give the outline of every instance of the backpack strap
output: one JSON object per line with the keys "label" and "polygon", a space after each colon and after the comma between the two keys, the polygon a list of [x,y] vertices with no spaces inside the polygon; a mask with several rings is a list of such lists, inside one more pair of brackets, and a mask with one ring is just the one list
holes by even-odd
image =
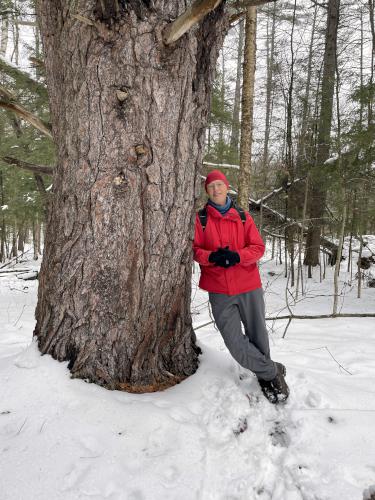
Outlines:
{"label": "backpack strap", "polygon": [[245,210],[241,207],[235,204],[237,203],[233,202],[232,204],[233,208],[237,211],[240,216],[241,220],[243,224],[244,225],[246,221],[246,217]]}
{"label": "backpack strap", "polygon": [[198,211],[198,214],[203,231],[204,231],[207,224],[207,210],[205,205],[203,208]]}
{"label": "backpack strap", "polygon": [[[203,231],[205,230],[207,223],[207,209],[205,205],[203,208],[198,211],[198,214]],[[246,221],[246,215],[244,210],[242,207],[238,206],[232,201],[232,207],[237,211],[240,216],[241,220],[243,224],[244,225]]]}

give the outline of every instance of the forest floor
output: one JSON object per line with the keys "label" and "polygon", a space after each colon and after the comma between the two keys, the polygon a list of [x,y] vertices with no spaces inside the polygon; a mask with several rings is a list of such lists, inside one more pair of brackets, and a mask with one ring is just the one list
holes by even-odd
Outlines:
{"label": "forest floor", "polygon": [[[48,356],[41,356],[32,338],[38,281],[22,281],[12,274],[4,276],[0,273],[0,423],[0,500],[199,500],[360,500],[367,497],[365,490],[375,490],[375,318],[345,318],[310,320],[293,320],[283,340],[286,321],[269,322],[272,358],[286,364],[291,395],[284,406],[273,406],[264,399],[254,376],[239,367],[229,355],[219,334],[211,324],[197,330],[198,342],[203,351],[198,371],[184,382],[161,393],[137,395],[107,390],[80,380],[70,379],[66,363],[58,363]],[[333,272],[329,269],[325,280],[320,284],[319,270],[314,270],[314,278],[306,281],[306,295],[292,309],[297,314],[328,314],[332,311],[333,291]],[[273,316],[285,308],[285,288],[284,267],[264,258],[261,268],[268,316]],[[340,312],[375,312],[375,289],[364,286],[362,299],[356,299],[356,287],[345,270],[347,264],[343,261],[340,279]],[[193,277],[192,311],[194,324],[198,326],[210,321],[207,294],[197,288],[198,270]],[[19,268],[39,267],[37,262],[30,261],[17,264]]]}

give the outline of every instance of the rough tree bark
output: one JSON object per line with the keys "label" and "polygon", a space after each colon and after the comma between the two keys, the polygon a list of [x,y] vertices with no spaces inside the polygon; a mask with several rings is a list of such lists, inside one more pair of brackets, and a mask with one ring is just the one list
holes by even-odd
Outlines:
{"label": "rough tree bark", "polygon": [[[37,5],[46,60],[46,69],[54,136],[57,147],[58,160],[53,179],[53,192],[41,270],[35,332],[40,350],[59,360],[67,360],[73,376],[84,378],[107,387],[139,392],[159,390],[177,383],[197,371],[198,355],[190,314],[191,276],[191,250],[195,204],[200,190],[200,169],[211,84],[219,49],[226,29],[226,18],[221,5],[174,44],[167,46],[163,43],[162,29],[185,10],[185,1],[76,1],[73,13],[70,0],[39,0]],[[88,21],[82,22],[72,14],[82,14]]]}
{"label": "rough tree bark", "polygon": [[235,92],[232,120],[232,124],[230,144],[230,148],[236,155],[238,157],[239,142],[240,124],[240,115],[241,93],[241,86],[242,64],[243,51],[244,39],[244,20],[242,19],[239,23],[239,34],[238,39],[237,58],[237,62]]}
{"label": "rough tree bark", "polygon": [[332,120],[333,100],[335,81],[336,59],[336,48],[339,19],[340,0],[329,0],[328,5],[326,34],[321,95],[320,112],[318,128],[318,139],[316,157],[316,165],[313,170],[311,180],[312,180],[311,195],[309,202],[309,214],[310,220],[314,221],[308,232],[306,244],[306,251],[304,263],[311,266],[315,266],[319,264],[320,238],[322,227],[322,218],[325,210],[326,198],[326,190],[324,181],[320,174],[320,170],[324,163],[329,158],[330,144],[330,137]]}
{"label": "rough tree bark", "polygon": [[[220,105],[221,109],[220,110],[223,116],[225,111],[225,79],[226,77],[225,66],[224,47],[221,52],[221,65],[220,100]],[[224,139],[224,124],[223,120],[220,120],[219,125],[219,131],[218,144],[219,144],[217,156],[218,156],[218,161],[220,164],[224,163],[224,150],[225,146]]]}
{"label": "rough tree bark", "polygon": [[246,12],[244,57],[243,70],[242,109],[241,131],[240,154],[240,166],[238,184],[238,202],[243,208],[247,210],[249,206],[251,165],[251,160],[253,129],[254,86],[255,82],[256,56],[256,35],[257,13],[256,7],[248,7]]}

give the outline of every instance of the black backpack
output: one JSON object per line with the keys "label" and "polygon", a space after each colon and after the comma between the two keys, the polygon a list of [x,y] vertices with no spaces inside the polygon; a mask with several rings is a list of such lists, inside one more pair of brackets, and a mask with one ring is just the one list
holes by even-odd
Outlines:
{"label": "black backpack", "polygon": [[[203,231],[205,230],[207,223],[207,206],[206,204],[203,208],[198,211],[198,213],[200,221]],[[244,209],[242,207],[238,206],[232,201],[231,208],[233,208],[237,211],[240,216],[241,220],[243,224],[244,225],[246,221],[246,217]]]}

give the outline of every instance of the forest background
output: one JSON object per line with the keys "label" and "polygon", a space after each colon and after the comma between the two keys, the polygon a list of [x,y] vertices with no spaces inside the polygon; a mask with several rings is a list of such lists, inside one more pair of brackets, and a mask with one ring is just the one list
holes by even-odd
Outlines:
{"label": "forest background", "polygon": [[[321,100],[323,68],[328,5],[308,0],[296,2],[274,2],[257,7],[256,62],[251,161],[246,161],[251,170],[251,180],[247,180],[253,200],[259,200],[276,188],[284,188],[267,203],[282,216],[260,221],[265,234],[276,233],[285,238],[289,224],[281,219],[290,215],[298,222],[304,221],[305,226],[314,224],[313,211],[309,221],[309,200],[313,190],[307,188],[307,206],[303,215],[303,201],[307,175],[314,176],[314,183],[323,186],[326,192],[326,210],[323,217],[324,233],[338,240],[343,222],[343,207],[347,207],[344,224],[344,235],[361,239],[362,234],[373,233],[375,160],[373,121],[374,65],[374,27],[373,2],[365,0],[360,2],[341,2],[337,44],[337,57],[329,158],[321,165],[316,165]],[[0,13],[1,17],[0,69],[1,73],[0,152],[0,242],[0,262],[23,252],[25,240],[34,239],[35,259],[41,251],[40,240],[44,230],[46,204],[52,178],[44,174],[56,161],[53,143],[48,128],[49,115],[47,93],[44,83],[43,58],[34,2],[2,0]],[[223,168],[237,190],[240,159],[241,100],[245,30],[244,10],[237,9],[218,59],[205,147],[206,170],[216,165],[228,165]],[[289,190],[288,183],[303,177],[300,187]]]}

